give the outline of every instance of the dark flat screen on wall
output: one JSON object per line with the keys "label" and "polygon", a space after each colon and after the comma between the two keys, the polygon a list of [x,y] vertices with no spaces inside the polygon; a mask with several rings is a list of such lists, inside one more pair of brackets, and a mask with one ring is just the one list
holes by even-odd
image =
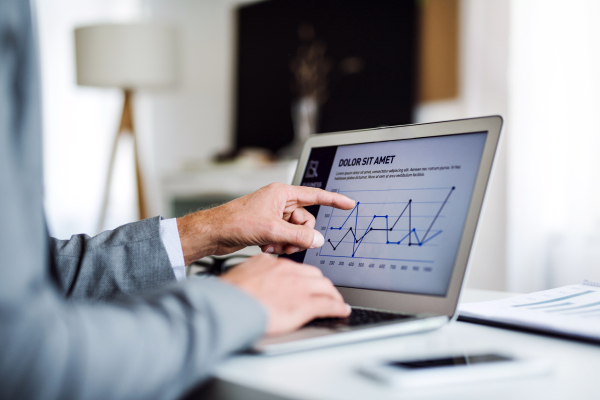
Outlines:
{"label": "dark flat screen on wall", "polygon": [[417,3],[409,0],[269,0],[238,8],[236,117],[235,128],[236,148],[261,147],[275,152],[290,143],[299,127],[299,118],[308,119],[311,132],[330,132],[411,123],[415,101],[417,34]]}

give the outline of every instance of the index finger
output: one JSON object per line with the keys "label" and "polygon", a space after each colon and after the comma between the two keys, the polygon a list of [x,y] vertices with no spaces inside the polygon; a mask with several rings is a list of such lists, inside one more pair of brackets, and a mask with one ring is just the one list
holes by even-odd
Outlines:
{"label": "index finger", "polygon": [[301,186],[292,186],[292,191],[299,206],[303,207],[313,205],[319,205],[335,207],[335,208],[347,210],[354,208],[355,204],[355,201],[343,195],[326,191],[321,189]]}

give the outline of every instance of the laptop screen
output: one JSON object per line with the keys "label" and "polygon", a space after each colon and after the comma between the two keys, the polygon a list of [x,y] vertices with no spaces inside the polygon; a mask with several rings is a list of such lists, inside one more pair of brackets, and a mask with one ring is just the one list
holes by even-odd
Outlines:
{"label": "laptop screen", "polygon": [[316,148],[311,150],[301,184],[343,194],[355,200],[357,205],[351,210],[340,210],[322,206],[315,206],[306,208],[317,218],[315,228],[323,234],[325,242],[321,248],[304,251],[287,257],[316,266],[337,286],[441,296],[446,294],[465,223],[488,132],[433,137]]}

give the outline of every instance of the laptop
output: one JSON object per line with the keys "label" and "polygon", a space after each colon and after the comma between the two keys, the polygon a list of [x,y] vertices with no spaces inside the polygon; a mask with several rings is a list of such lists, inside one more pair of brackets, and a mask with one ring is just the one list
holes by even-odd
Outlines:
{"label": "laptop", "polygon": [[378,338],[426,331],[440,328],[457,317],[457,305],[466,274],[471,249],[502,126],[502,119],[499,115],[479,118],[314,135],[307,140],[300,157],[293,184],[318,188],[346,195],[357,202],[353,210],[341,210],[323,206],[314,206],[306,208],[317,218],[315,228],[323,234],[325,242],[321,248],[308,250],[285,257],[318,267],[334,284],[353,310],[348,318],[325,318],[313,320],[296,332],[260,340],[253,350],[266,354],[279,354]]}

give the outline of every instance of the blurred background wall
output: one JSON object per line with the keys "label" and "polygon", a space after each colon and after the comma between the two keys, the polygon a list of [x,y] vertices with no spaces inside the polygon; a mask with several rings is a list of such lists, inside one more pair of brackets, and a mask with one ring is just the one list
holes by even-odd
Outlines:
{"label": "blurred background wall", "polygon": [[[504,135],[485,203],[474,249],[468,286],[500,290],[529,291],[599,277],[600,250],[596,250],[600,234],[598,146],[600,127],[594,122],[599,104],[598,57],[600,53],[600,35],[593,22],[600,14],[594,1],[579,0],[571,2],[522,0],[428,0],[416,2],[420,6],[448,2],[437,10],[448,13],[455,3],[457,24],[429,34],[443,38],[455,28],[457,68],[455,82],[438,96],[418,81],[419,93],[412,115],[414,123],[495,114],[505,117]],[[122,100],[119,90],[84,88],[75,86],[73,28],[90,23],[113,21],[159,20],[173,24],[178,28],[179,85],[173,90],[139,92],[135,100],[136,121],[141,144],[150,214],[170,215],[164,192],[169,179],[235,146],[236,8],[255,2],[234,0],[36,0],[42,62],[46,171],[46,205],[52,234],[62,238],[81,232],[94,233],[110,146],[117,123]],[[131,199],[134,195],[129,157],[126,150],[119,156],[120,164],[111,200],[109,228],[136,219]],[[443,51],[434,47],[429,57]]]}
{"label": "blurred background wall", "polygon": [[[83,1],[67,0],[41,0],[35,2],[41,58],[45,171],[45,198],[48,221],[52,234],[67,239],[71,234],[85,232],[94,233],[102,198],[102,183],[105,177],[113,135],[117,128],[123,94],[117,89],[84,88],[76,86],[73,28],[77,26],[100,21],[128,21],[140,18],[141,4],[138,0],[87,0]],[[119,173],[115,180],[115,195],[112,200],[110,226],[134,219],[136,212],[130,199],[134,194],[133,174]],[[132,162],[126,151],[118,157],[117,171],[127,171],[127,164]],[[144,119],[140,118],[139,124],[144,125]]]}
{"label": "blurred background wall", "polygon": [[508,286],[517,291],[526,291],[577,282],[588,276],[600,281],[600,127],[597,122],[600,105],[600,28],[596,22],[600,13],[600,5],[597,1],[577,0],[567,4],[557,1],[515,1],[511,3],[509,94],[510,135],[508,142],[509,187],[508,198]]}

